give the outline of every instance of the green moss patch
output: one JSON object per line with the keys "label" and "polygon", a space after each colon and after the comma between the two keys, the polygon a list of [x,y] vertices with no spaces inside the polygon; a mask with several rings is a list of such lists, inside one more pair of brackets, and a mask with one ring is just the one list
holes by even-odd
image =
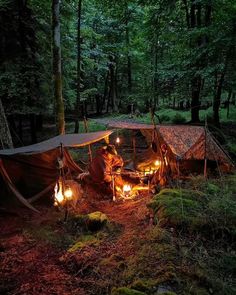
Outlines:
{"label": "green moss patch", "polygon": [[72,253],[76,251],[84,248],[84,247],[93,245],[94,246],[98,246],[100,244],[101,240],[98,236],[88,235],[84,235],[80,237],[77,242],[74,243],[67,251],[70,253]]}
{"label": "green moss patch", "polygon": [[146,293],[132,289],[125,287],[122,287],[118,288],[113,288],[111,294],[112,295],[147,295]]}
{"label": "green moss patch", "polygon": [[108,217],[103,213],[99,211],[84,215],[76,215],[71,217],[68,221],[67,228],[72,231],[76,233],[77,232],[89,232],[87,231],[95,232],[102,229],[108,222]]}

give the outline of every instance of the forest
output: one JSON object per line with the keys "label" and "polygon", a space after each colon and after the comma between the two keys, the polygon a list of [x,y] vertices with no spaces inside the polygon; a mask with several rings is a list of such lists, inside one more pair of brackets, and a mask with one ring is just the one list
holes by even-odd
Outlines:
{"label": "forest", "polygon": [[[42,116],[61,126],[61,121],[75,121],[75,131],[78,131],[78,118],[109,113],[129,113],[133,109],[140,113],[147,113],[151,107],[157,110],[168,108],[183,110],[189,112],[191,122],[196,123],[203,119],[200,115],[201,110],[208,109],[207,118],[216,126],[220,125],[220,108],[225,107],[229,118],[231,109],[235,104],[235,25],[235,1],[123,1],[13,1],[1,0],[0,13],[1,36],[0,45],[1,74],[0,79],[1,117],[7,116],[8,123],[18,145],[22,144],[22,121],[28,119],[32,132],[32,142],[36,141],[36,133],[42,122]],[[58,132],[64,127],[58,126]]]}
{"label": "forest", "polygon": [[[0,293],[12,295],[22,294],[109,295],[232,295],[236,293],[236,256],[235,252],[236,232],[236,173],[236,0],[0,0],[0,256]],[[121,163],[122,185],[115,182],[118,172],[111,172],[110,200],[101,188],[92,182],[86,182],[87,173],[91,173],[91,163],[101,145],[99,139],[105,139],[106,152],[114,146],[122,159]],[[77,205],[65,197],[64,193],[69,186],[78,193]],[[64,198],[61,205],[55,195],[61,191]],[[125,170],[125,165],[133,162],[132,170]],[[71,144],[72,135],[79,143]],[[128,183],[131,187],[128,193],[124,189]],[[60,141],[55,150],[55,137]],[[108,136],[114,145],[108,145]],[[114,190],[120,197],[114,199]],[[145,164],[137,165],[141,158]],[[44,140],[49,146],[45,150]]]}

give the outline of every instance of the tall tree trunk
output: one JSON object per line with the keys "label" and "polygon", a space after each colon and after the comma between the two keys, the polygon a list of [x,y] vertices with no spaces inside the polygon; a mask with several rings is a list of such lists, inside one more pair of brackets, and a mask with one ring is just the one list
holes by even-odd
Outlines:
{"label": "tall tree trunk", "polygon": [[[201,77],[198,75],[194,77],[193,78],[191,82],[191,122],[196,123],[194,122],[199,122],[200,99],[201,81]],[[190,26],[192,29],[198,26],[198,22],[201,17],[199,14],[199,10],[196,5],[195,0],[191,0],[190,17]],[[192,40],[190,46],[193,47],[199,46],[199,42],[194,42]]]}
{"label": "tall tree trunk", "polygon": [[157,72],[158,56],[158,48],[157,41],[154,47],[154,73],[153,82],[154,86],[153,84],[154,96],[154,110],[155,110],[159,103],[158,94],[158,81]]}
{"label": "tall tree trunk", "polygon": [[184,7],[185,11],[185,15],[186,19],[187,28],[190,28],[190,17],[188,7],[187,0],[183,0]]}
{"label": "tall tree trunk", "polygon": [[101,114],[104,108],[105,108],[107,113],[107,109],[105,105],[106,100],[108,91],[109,74],[109,70],[108,69],[106,76],[104,86],[104,91],[102,101],[100,108],[100,110]]}
{"label": "tall tree trunk", "polygon": [[191,101],[191,122],[195,123],[200,121],[199,117],[200,103],[200,99],[201,81],[201,77],[199,76],[195,77],[194,77],[191,83],[192,98]]}
{"label": "tall tree trunk", "polygon": [[56,119],[57,126],[57,130],[59,134],[64,134],[65,132],[65,124],[64,105],[62,93],[62,83],[61,60],[61,55],[60,32],[60,0],[52,0],[52,23],[53,45],[53,68],[54,90],[54,94],[56,106],[56,113],[57,121]]}
{"label": "tall tree trunk", "polygon": [[216,79],[215,92],[213,102],[213,118],[215,125],[220,127],[220,123],[219,110],[220,107],[222,90],[225,76],[226,73],[228,68],[229,60],[231,56],[232,52],[234,52],[234,37],[233,35],[232,43],[229,47],[226,53],[224,67],[222,71],[217,75],[217,72],[216,75]]}
{"label": "tall tree trunk", "polygon": [[128,1],[126,1],[125,18],[125,35],[126,39],[127,57],[127,80],[128,92],[130,93],[132,90],[132,68],[130,52],[130,32],[129,28],[130,14],[128,5]]}
{"label": "tall tree trunk", "polygon": [[221,98],[222,88],[224,80],[225,73],[224,72],[220,74],[219,79],[216,74],[216,88],[213,103],[213,116],[214,124],[219,127],[220,127],[219,109],[220,108]]}
{"label": "tall tree trunk", "polygon": [[117,103],[117,99],[116,82],[116,66],[115,57],[111,55],[109,65],[110,83],[109,99],[108,103],[109,101],[111,105],[112,112],[117,112],[118,110]]}
{"label": "tall tree trunk", "polygon": [[82,0],[79,0],[78,3],[77,18],[78,16],[77,25],[77,94],[75,108],[75,117],[76,115],[75,122],[75,128],[74,132],[77,133],[79,132],[79,118],[81,114],[80,105],[80,97],[81,79],[81,16]]}
{"label": "tall tree trunk", "polygon": [[4,109],[2,104],[1,97],[0,99],[0,144],[2,148],[2,149],[7,148],[13,148],[13,144],[12,139],[9,128],[8,123],[6,118]]}
{"label": "tall tree trunk", "polygon": [[232,94],[232,89],[230,89],[228,93],[227,102],[227,118],[229,118],[230,103],[231,98]]}

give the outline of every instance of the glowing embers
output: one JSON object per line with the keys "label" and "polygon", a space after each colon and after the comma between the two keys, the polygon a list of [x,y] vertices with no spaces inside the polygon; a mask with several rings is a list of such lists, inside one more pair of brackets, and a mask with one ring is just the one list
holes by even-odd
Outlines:
{"label": "glowing embers", "polygon": [[125,199],[131,199],[133,198],[138,194],[137,191],[133,190],[132,186],[129,184],[124,184],[123,187],[117,186],[116,187],[116,195],[118,198]]}
{"label": "glowing embers", "polygon": [[62,205],[62,206],[68,201],[72,200],[73,196],[73,192],[71,188],[67,185],[63,187],[63,183],[60,179],[56,184],[54,190],[54,206],[57,206]]}

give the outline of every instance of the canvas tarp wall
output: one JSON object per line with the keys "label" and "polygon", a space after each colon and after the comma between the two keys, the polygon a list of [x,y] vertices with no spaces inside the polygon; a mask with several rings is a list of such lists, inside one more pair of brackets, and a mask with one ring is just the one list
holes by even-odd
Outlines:
{"label": "canvas tarp wall", "polygon": [[82,147],[96,142],[107,137],[109,137],[112,132],[111,130],[105,130],[107,131],[102,131],[79,134],[68,134],[60,135],[39,143],[28,146],[12,149],[0,150],[0,158],[2,154],[3,155],[8,155],[24,153],[38,153],[54,149],[58,147],[62,144],[64,148],[65,147]]}
{"label": "canvas tarp wall", "polygon": [[26,206],[30,205],[27,199],[43,191],[48,188],[52,190],[52,188],[57,180],[59,175],[58,160],[63,155],[63,160],[65,167],[65,171],[71,175],[80,173],[82,170],[73,160],[67,150],[67,147],[82,147],[108,137],[113,132],[108,130],[106,131],[102,131],[83,134],[75,134],[61,135],[40,143],[33,145],[20,148],[5,150],[0,150],[0,197],[7,194],[9,191],[22,201]]}

